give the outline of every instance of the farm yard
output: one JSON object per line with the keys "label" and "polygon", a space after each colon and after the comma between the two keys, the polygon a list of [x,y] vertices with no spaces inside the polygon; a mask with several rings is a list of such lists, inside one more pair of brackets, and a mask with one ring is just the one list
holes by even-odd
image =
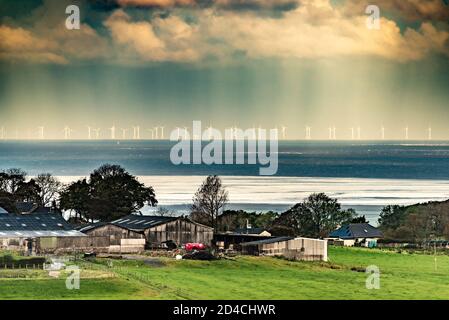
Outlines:
{"label": "farm yard", "polygon": [[[0,269],[0,299],[449,299],[449,255],[438,255],[436,265],[433,255],[400,253],[375,249],[336,247],[329,246],[329,262],[311,262],[289,261],[281,258],[241,256],[211,261],[177,260],[170,258],[159,258],[140,256],[117,260],[99,258],[89,261],[83,260],[75,262],[81,269],[80,290],[66,290],[64,271],[58,279],[49,276],[48,271],[35,269]],[[380,270],[380,289],[366,290],[365,282],[368,276],[364,269],[370,265],[376,265]]]}

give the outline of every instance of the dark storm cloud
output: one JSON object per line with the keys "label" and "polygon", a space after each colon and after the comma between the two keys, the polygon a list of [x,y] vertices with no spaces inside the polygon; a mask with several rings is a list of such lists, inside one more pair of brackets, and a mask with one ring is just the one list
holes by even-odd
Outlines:
{"label": "dark storm cloud", "polygon": [[232,11],[244,11],[265,12],[269,11],[276,12],[283,12],[293,10],[299,6],[299,0],[95,0],[91,2],[91,8],[98,10],[110,11],[119,7],[128,8],[196,8],[200,9],[205,8],[214,8]]}

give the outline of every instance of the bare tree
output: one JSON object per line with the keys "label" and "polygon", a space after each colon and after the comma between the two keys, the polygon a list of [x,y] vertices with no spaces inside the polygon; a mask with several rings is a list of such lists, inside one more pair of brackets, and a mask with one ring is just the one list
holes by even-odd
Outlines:
{"label": "bare tree", "polygon": [[11,168],[1,172],[0,173],[0,189],[4,191],[9,193],[14,194],[22,183],[24,183],[26,179],[27,173],[21,169],[17,168]]}
{"label": "bare tree", "polygon": [[51,205],[52,201],[56,199],[59,195],[62,190],[63,184],[56,178],[49,173],[42,173],[44,174],[39,174],[35,180],[36,184],[39,186],[40,190],[39,198],[42,206],[47,206]]}
{"label": "bare tree", "polygon": [[158,207],[158,208],[155,213],[157,215],[163,217],[173,217],[175,216],[175,212],[174,211],[164,207]]}
{"label": "bare tree", "polygon": [[223,186],[221,180],[218,176],[214,175],[215,176],[208,176],[202,184],[195,194],[193,198],[192,212],[196,214],[202,215],[206,217],[212,227],[217,228],[217,218],[220,213],[225,205],[228,201],[228,193]]}

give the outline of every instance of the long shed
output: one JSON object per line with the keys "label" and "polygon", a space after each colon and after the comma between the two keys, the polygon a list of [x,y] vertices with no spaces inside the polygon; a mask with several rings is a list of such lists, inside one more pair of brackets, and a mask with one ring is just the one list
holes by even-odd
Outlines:
{"label": "long shed", "polygon": [[241,244],[243,254],[255,255],[282,256],[292,259],[310,261],[327,261],[327,241],[325,240],[316,239],[299,237],[295,238],[289,237],[276,237],[278,238],[267,239],[249,242]]}

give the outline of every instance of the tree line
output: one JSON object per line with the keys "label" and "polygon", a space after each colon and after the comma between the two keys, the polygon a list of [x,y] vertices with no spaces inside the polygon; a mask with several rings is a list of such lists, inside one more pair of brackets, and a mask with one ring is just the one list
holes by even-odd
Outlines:
{"label": "tree line", "polygon": [[247,221],[254,227],[263,227],[269,231],[274,235],[283,235],[300,236],[319,238],[326,237],[331,232],[343,224],[354,222],[366,222],[364,216],[359,217],[353,209],[343,210],[341,206],[336,199],[331,198],[323,193],[319,193],[311,194],[308,198],[301,202],[296,204],[285,212],[278,214],[274,212],[258,213],[250,213],[243,211],[229,211],[223,209],[228,201],[228,194],[223,185],[221,179],[217,176],[208,176],[193,197],[193,203],[190,216],[192,220],[211,226],[218,231],[232,231],[236,228],[245,226]]}
{"label": "tree line", "polygon": [[27,173],[20,169],[14,168],[5,170],[0,173],[0,206],[11,213],[18,213],[17,202],[31,202],[39,206],[47,207],[51,206],[75,214],[71,219],[75,223],[99,221],[110,221],[138,211],[145,205],[155,206],[157,202],[153,187],[147,187],[119,165],[104,164],[92,172],[88,178],[84,178],[65,185],[49,173],[44,173],[32,178],[28,178]]}
{"label": "tree line", "polygon": [[40,206],[48,206],[52,205],[63,188],[63,184],[50,174],[48,173],[43,173],[34,178],[28,179],[26,171],[16,168],[12,168],[0,172],[0,205],[9,212],[17,212],[17,209],[15,205],[18,202],[33,202]]}
{"label": "tree line", "polygon": [[384,207],[380,213],[379,226],[384,233],[384,236],[388,239],[407,242],[423,242],[431,240],[436,240],[449,239],[449,200],[440,202],[434,201],[426,203],[407,206],[402,206],[396,205]]}
{"label": "tree line", "polygon": [[[10,169],[3,171],[0,175],[0,206],[11,212],[16,212],[15,203],[24,201],[36,203],[41,206],[54,206],[61,210],[70,212],[71,221],[77,223],[84,223],[98,221],[111,221],[133,213],[138,213],[144,205],[156,206],[158,202],[153,187],[145,185],[119,165],[105,164],[94,170],[87,178],[83,178],[65,185],[49,173],[40,174],[36,177],[28,178],[26,172],[20,169]],[[193,196],[190,217],[194,221],[211,226],[218,231],[232,231],[250,224],[254,227],[261,227],[271,231],[273,235],[298,235],[310,237],[324,237],[341,225],[361,218],[357,216],[354,210],[343,210],[337,200],[329,197],[323,193],[313,194],[306,199],[281,214],[275,212],[251,213],[240,210],[224,210],[230,198],[228,192],[224,186],[220,177],[212,175],[205,178]],[[156,213],[162,215],[174,215],[169,211],[161,207]]]}

